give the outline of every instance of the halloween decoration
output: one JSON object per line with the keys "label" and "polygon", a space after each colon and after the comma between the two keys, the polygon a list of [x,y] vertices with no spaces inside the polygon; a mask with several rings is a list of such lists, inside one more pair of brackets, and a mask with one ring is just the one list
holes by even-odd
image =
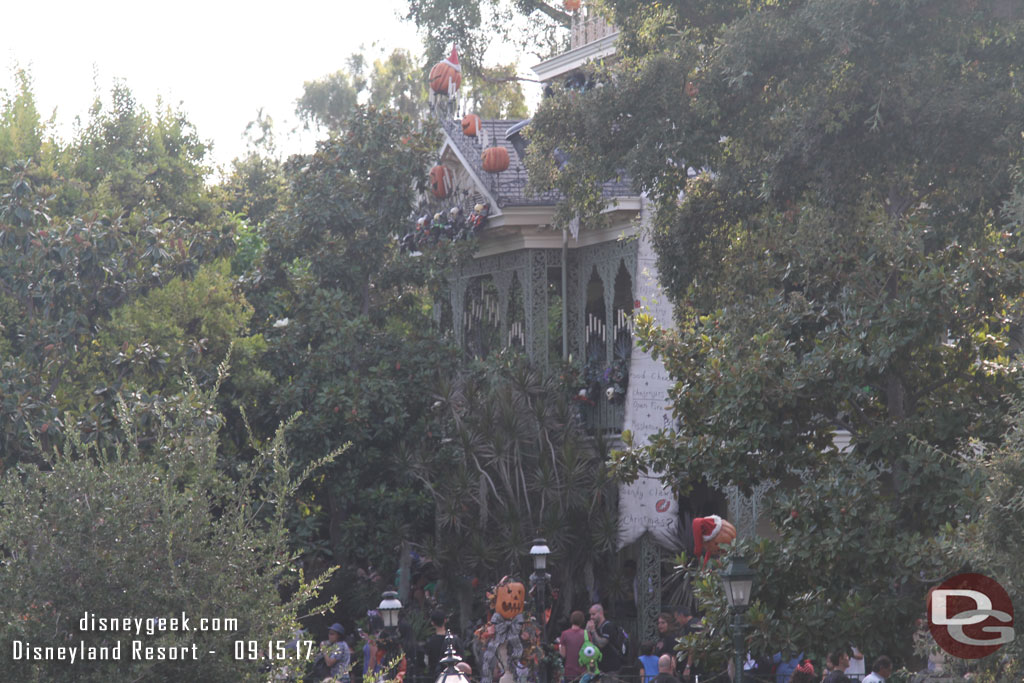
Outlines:
{"label": "halloween decoration", "polygon": [[430,185],[432,194],[439,199],[443,199],[448,196],[451,192],[453,185],[454,178],[451,170],[443,165],[437,165],[432,168],[429,173]]}
{"label": "halloween decoration", "polygon": [[719,546],[732,542],[736,537],[736,529],[731,523],[716,515],[694,519],[692,525],[694,539],[695,555],[700,556],[703,552],[705,565],[709,556],[717,556],[723,552]]}
{"label": "halloween decoration", "polygon": [[467,223],[469,236],[475,235],[477,231],[483,227],[486,223],[489,212],[489,205],[479,203],[474,206],[473,212],[468,216]]}
{"label": "halloween decoration", "polygon": [[466,114],[461,121],[461,126],[463,134],[470,137],[476,137],[480,130],[481,124],[481,120],[479,116],[475,114]]}
{"label": "halloween decoration", "polygon": [[563,7],[566,11],[573,12],[579,10],[581,6],[581,0],[563,0]]}
{"label": "halloween decoration", "polygon": [[501,146],[494,146],[484,150],[482,156],[482,166],[485,171],[491,173],[498,173],[504,171],[509,167],[510,161],[509,153],[505,147]]}
{"label": "halloween decoration", "polygon": [[512,619],[523,612],[525,596],[525,589],[524,584],[518,581],[509,581],[498,586],[495,591],[495,610],[502,616],[507,619]]}
{"label": "halloween decoration", "polygon": [[429,74],[429,83],[433,92],[442,95],[453,96],[461,83],[461,70],[456,49],[454,46],[449,57],[435,64]]}
{"label": "halloween decoration", "polygon": [[523,584],[506,576],[486,595],[495,610],[484,633],[486,639],[481,638],[481,642],[486,642],[486,648],[483,655],[480,683],[492,683],[495,671],[500,667],[501,675],[499,679],[505,683],[522,680],[523,676],[518,665],[523,656],[523,641],[522,636],[525,619],[523,612],[525,589]]}

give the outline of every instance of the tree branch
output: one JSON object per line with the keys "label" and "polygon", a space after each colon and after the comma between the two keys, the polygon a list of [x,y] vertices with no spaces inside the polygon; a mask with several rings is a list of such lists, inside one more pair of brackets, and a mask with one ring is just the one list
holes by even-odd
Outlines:
{"label": "tree branch", "polygon": [[520,0],[520,4],[526,14],[534,10],[539,11],[566,27],[571,26],[571,15],[567,12],[557,8],[539,0]]}

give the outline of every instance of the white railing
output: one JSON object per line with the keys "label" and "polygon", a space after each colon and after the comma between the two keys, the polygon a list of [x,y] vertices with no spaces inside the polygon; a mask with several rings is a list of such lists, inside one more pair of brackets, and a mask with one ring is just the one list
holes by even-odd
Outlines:
{"label": "white railing", "polygon": [[608,22],[605,18],[596,15],[584,17],[582,12],[577,12],[572,19],[570,39],[570,49],[575,49],[596,41],[613,34],[617,31],[616,27]]}

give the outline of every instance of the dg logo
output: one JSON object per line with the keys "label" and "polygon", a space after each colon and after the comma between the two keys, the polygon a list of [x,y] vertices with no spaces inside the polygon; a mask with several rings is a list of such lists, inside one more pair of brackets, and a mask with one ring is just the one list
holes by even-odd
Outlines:
{"label": "dg logo", "polygon": [[954,576],[930,591],[928,601],[928,614],[930,631],[937,644],[944,650],[955,657],[966,659],[978,659],[989,655],[1014,639],[1013,604],[1008,594],[998,582],[981,574],[967,573]]}

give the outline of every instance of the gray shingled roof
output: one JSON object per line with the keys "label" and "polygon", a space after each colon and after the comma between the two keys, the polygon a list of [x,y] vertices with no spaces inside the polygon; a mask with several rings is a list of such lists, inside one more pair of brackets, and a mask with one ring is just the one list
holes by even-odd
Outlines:
{"label": "gray shingled roof", "polygon": [[[552,190],[537,195],[526,192],[527,174],[525,165],[510,142],[505,139],[507,130],[520,121],[498,120],[482,120],[482,135],[478,134],[475,138],[462,134],[460,121],[446,119],[441,122],[447,135],[470,165],[473,173],[477,175],[495,198],[499,206],[552,205],[563,199],[562,193]],[[501,145],[509,152],[510,164],[507,170],[496,174],[482,171],[481,156],[484,148],[481,143],[485,135],[489,146]],[[610,198],[615,197],[636,196],[629,179],[623,176],[615,180],[603,184],[603,194]]]}

